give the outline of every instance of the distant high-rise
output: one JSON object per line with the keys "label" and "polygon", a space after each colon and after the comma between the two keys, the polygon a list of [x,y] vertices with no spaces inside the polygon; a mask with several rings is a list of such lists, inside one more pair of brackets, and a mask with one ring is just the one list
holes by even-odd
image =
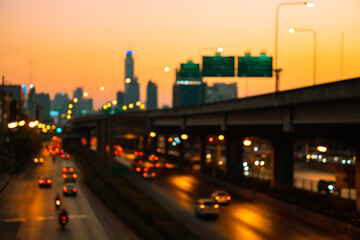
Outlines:
{"label": "distant high-rise", "polygon": [[120,91],[118,91],[117,94],[117,99],[116,97],[117,103],[118,106],[123,106],[124,104],[124,92]]}
{"label": "distant high-rise", "polygon": [[67,94],[63,92],[59,93],[56,93],[54,100],[52,101],[52,105],[51,109],[58,112],[61,117],[62,114],[66,114],[67,108],[68,110],[69,99]]}
{"label": "distant high-rise", "polygon": [[150,110],[158,109],[157,92],[157,87],[156,83],[155,83],[150,80],[148,83],[147,88],[147,94],[146,107],[149,111]]}
{"label": "distant high-rise", "polygon": [[30,91],[29,92],[27,101],[26,108],[29,113],[29,118],[35,120],[36,118],[36,106],[35,91],[35,87],[31,86],[33,87],[30,87]]}
{"label": "distant high-rise", "polygon": [[194,105],[201,104],[205,102],[206,87],[206,83],[203,83],[199,64],[195,64],[191,61],[189,61],[185,64],[181,64],[181,69],[176,71],[176,81],[173,87],[173,107],[178,107]]}
{"label": "distant high-rise", "polygon": [[47,123],[51,122],[50,115],[50,98],[49,94],[43,93],[39,93],[41,94],[35,94],[36,104],[36,119],[40,121],[41,122],[47,122]]}
{"label": "distant high-rise", "polygon": [[[21,117],[23,117],[23,106],[24,102],[23,95],[23,90],[21,86],[19,85],[5,85],[4,88],[5,92],[6,92],[10,93],[11,98],[10,107],[10,115],[9,120],[16,121],[20,120]],[[4,93],[5,95],[3,96],[6,96],[6,94]]]}
{"label": "distant high-rise", "polygon": [[76,99],[81,100],[83,96],[83,89],[79,87],[73,92],[73,98],[78,98]]}
{"label": "distant high-rise", "polygon": [[131,103],[135,104],[140,99],[139,92],[139,85],[137,81],[137,77],[134,76],[134,66],[133,51],[130,50],[126,52],[125,65],[125,80],[124,78],[125,84],[125,89],[124,104],[129,105],[127,104]]}

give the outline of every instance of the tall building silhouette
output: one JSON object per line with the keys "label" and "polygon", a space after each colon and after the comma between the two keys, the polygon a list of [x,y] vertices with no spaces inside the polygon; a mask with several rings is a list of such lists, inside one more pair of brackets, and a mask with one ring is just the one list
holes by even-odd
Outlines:
{"label": "tall building silhouette", "polygon": [[181,64],[180,70],[176,70],[176,81],[173,87],[173,107],[180,107],[194,105],[202,104],[205,102],[206,88],[207,84],[203,82],[200,70],[200,65],[196,64],[191,61],[187,61],[189,62]]}
{"label": "tall building silhouette", "polygon": [[157,87],[156,83],[155,83],[150,80],[147,85],[147,93],[146,108],[149,110],[159,109],[158,108],[157,89]]}
{"label": "tall building silhouette", "polygon": [[125,80],[124,78],[125,85],[124,104],[128,105],[128,104],[132,103],[135,104],[140,99],[139,94],[139,85],[137,81],[137,77],[134,76],[134,66],[133,51],[129,50],[127,52],[126,50],[125,67]]}

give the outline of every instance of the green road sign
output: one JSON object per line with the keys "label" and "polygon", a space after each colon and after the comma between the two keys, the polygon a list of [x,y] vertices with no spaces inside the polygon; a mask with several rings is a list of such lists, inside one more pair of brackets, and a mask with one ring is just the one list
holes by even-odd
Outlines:
{"label": "green road sign", "polygon": [[181,64],[180,72],[179,73],[179,77],[182,79],[195,78],[199,78],[200,76],[200,68],[199,64],[195,64],[191,61],[189,61],[185,64]]}
{"label": "green road sign", "polygon": [[203,59],[203,65],[202,76],[207,77],[234,77],[235,75],[235,66],[234,57],[232,56],[228,57],[224,57],[217,53],[216,55],[212,57],[209,56],[205,56],[201,59]]}
{"label": "green road sign", "polygon": [[238,77],[272,77],[273,75],[272,61],[272,57],[267,57],[265,53],[260,53],[262,54],[258,57],[253,57],[248,53],[243,57],[238,57]]}

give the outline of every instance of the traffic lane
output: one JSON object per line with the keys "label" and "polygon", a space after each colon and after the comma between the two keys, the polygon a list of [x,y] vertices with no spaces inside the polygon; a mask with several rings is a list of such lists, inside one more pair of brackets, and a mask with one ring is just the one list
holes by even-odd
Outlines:
{"label": "traffic lane", "polygon": [[[212,223],[210,227],[215,227],[225,235],[227,239],[272,239],[276,238],[297,239],[328,239],[353,239],[340,233],[331,232],[331,229],[321,229],[292,217],[291,215],[277,208],[264,204],[252,201],[248,201],[234,196],[229,206],[221,206],[218,220]],[[218,188],[200,181],[200,180],[192,175],[184,174],[165,174],[158,177],[154,183],[166,191],[170,194],[174,195],[177,202],[189,211],[193,211],[196,199],[200,197],[209,197],[212,192],[218,189]]]}
{"label": "traffic lane", "polygon": [[137,187],[157,201],[159,204],[167,210],[181,222],[189,228],[189,230],[202,239],[211,240],[226,239],[221,230],[213,228],[210,222],[206,222],[194,217],[194,209],[184,208],[178,201],[177,197],[169,193],[165,188],[160,187],[156,184],[157,178],[152,181],[146,181],[142,178],[135,175],[137,174],[130,174],[126,176],[137,186]]}
{"label": "traffic lane", "polygon": [[[137,240],[140,238],[122,221],[89,189],[83,181],[83,175],[75,160],[72,156],[70,160],[60,160],[58,163],[60,168],[72,166],[78,174],[78,178],[76,184],[79,190],[76,196],[62,196],[62,201],[64,202],[64,206],[67,209],[69,203],[72,204],[76,203],[76,206],[70,205],[71,210],[75,207],[76,211],[74,212],[69,212],[69,218],[71,221],[68,226],[72,228],[72,219],[82,219],[82,220],[90,230],[87,232],[96,239],[106,239],[100,235],[103,234],[96,227],[98,221],[100,223],[110,239]],[[82,199],[79,201],[72,201],[73,197],[77,200]],[[94,233],[91,231],[96,231],[99,233]],[[91,240],[91,237],[87,238]],[[98,234],[100,238],[97,237]]]}
{"label": "traffic lane", "polygon": [[[50,158],[45,160],[44,164],[29,168],[9,185],[2,196],[1,201],[1,214],[2,222],[8,225],[7,222],[19,223],[19,226],[16,239],[80,239],[109,239],[107,234],[91,209],[80,189],[79,196],[72,198],[61,197],[69,213],[69,224],[63,230],[58,223],[57,214],[55,207],[54,201],[56,193],[60,192],[62,186],[61,177],[61,168],[52,163]],[[38,188],[37,179],[39,175],[45,175],[52,176],[54,180],[52,188]],[[12,232],[11,236],[15,236]]]}

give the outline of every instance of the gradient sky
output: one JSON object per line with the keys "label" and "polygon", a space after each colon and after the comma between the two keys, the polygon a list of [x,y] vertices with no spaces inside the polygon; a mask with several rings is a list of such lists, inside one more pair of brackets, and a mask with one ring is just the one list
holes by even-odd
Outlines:
{"label": "gradient sky", "polygon": [[[37,92],[49,93],[52,99],[56,92],[65,91],[71,96],[76,87],[81,87],[95,98],[95,108],[114,98],[117,90],[124,90],[124,67],[125,51],[130,48],[134,50],[135,72],[141,87],[140,97],[142,101],[146,101],[146,86],[153,70],[153,78],[158,84],[158,98],[160,106],[164,104],[171,105],[172,99],[172,85],[175,79],[175,69],[188,60],[199,62],[201,55],[213,55],[215,51],[210,48],[220,46],[224,48],[223,55],[240,56],[249,51],[255,56],[264,50],[269,56],[274,56],[275,11],[281,0],[224,0],[220,1],[210,0],[133,0],[129,1],[119,0],[0,0],[0,74],[5,75],[5,84],[34,84]],[[314,0],[315,5],[312,9],[301,5],[281,7],[279,18],[279,67],[283,68],[280,83],[280,90],[296,88],[311,85],[313,81],[313,36],[310,32],[288,33],[289,27],[314,29],[317,33],[317,83],[323,83],[360,76],[360,0]],[[238,83],[238,97],[273,92],[275,84],[274,78],[247,78],[248,88],[246,92],[244,78],[234,78],[216,79],[204,78],[210,85],[214,82]],[[340,72],[341,40],[342,31],[344,35],[344,64],[342,77]],[[168,73],[162,72],[159,67],[169,66],[172,70]],[[102,93],[98,89],[101,84],[107,89]]]}

